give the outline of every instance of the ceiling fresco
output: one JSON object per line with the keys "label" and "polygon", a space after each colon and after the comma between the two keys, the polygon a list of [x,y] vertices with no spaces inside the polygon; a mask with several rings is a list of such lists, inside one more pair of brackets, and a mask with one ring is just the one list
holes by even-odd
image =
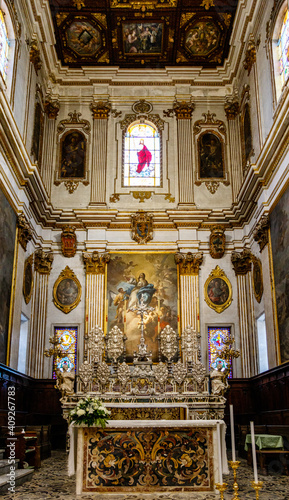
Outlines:
{"label": "ceiling fresco", "polygon": [[222,65],[229,52],[230,38],[238,0],[97,0],[49,0],[55,30],[57,54],[63,65],[72,67],[113,65],[130,68],[141,67],[190,66],[201,66],[211,68]]}

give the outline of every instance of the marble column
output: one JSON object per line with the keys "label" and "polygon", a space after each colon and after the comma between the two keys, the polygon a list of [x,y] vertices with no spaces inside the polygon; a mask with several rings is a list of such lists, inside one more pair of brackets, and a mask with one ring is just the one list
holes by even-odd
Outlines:
{"label": "marble column", "polygon": [[46,335],[48,289],[49,276],[52,268],[53,256],[52,251],[44,252],[41,248],[34,253],[34,284],[32,300],[31,319],[30,323],[29,342],[29,346],[28,351],[29,355],[28,364],[28,374],[33,377],[38,378],[44,378],[44,355]]}
{"label": "marble column", "polygon": [[242,377],[248,378],[257,374],[257,361],[256,338],[255,326],[254,307],[252,281],[252,265],[251,254],[249,250],[245,249],[242,253],[232,252],[232,262],[237,279],[238,297],[239,323],[240,329],[240,345],[241,355]]}
{"label": "marble column", "polygon": [[179,206],[182,208],[190,208],[194,205],[193,172],[193,161],[192,138],[191,120],[194,107],[194,103],[184,102],[175,102],[173,110],[177,119],[178,156],[179,186]]}
{"label": "marble column", "polygon": [[106,207],[106,175],[107,153],[107,122],[111,109],[111,105],[107,102],[99,101],[97,102],[92,102],[90,106],[93,118],[92,156],[91,179],[91,193],[90,204]]}
{"label": "marble column", "polygon": [[241,150],[240,131],[238,118],[239,112],[239,103],[235,100],[228,100],[225,104],[225,110],[228,121],[228,125],[229,145],[230,149],[231,179],[232,191],[233,203],[236,203],[237,201],[238,194],[240,190],[242,181],[242,159]]}
{"label": "marble column", "polygon": [[179,253],[175,254],[175,260],[179,267],[180,283],[180,303],[181,325],[182,331],[190,326],[198,332],[199,330],[199,269],[203,259],[203,253],[201,252],[194,254],[189,252],[185,254]]}
{"label": "marble column", "polygon": [[[91,253],[83,252],[83,259],[85,267],[86,277],[86,289],[85,326],[85,338],[92,328],[97,326],[104,330],[105,296],[105,274],[106,264],[110,261],[110,257],[108,253],[100,254],[96,251]],[[90,362],[91,361],[87,355],[86,345],[84,346],[84,358]]]}
{"label": "marble column", "polygon": [[43,182],[49,197],[51,196],[51,188],[53,180],[54,175],[54,156],[55,134],[56,120],[60,107],[60,103],[56,100],[52,101],[51,99],[47,99],[44,104],[45,118],[44,125],[43,144],[46,146],[43,149],[42,164],[41,169]]}

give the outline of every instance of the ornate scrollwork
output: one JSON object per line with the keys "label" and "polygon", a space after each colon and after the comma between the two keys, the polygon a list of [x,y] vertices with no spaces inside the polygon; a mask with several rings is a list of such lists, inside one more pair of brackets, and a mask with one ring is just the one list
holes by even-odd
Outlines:
{"label": "ornate scrollwork", "polygon": [[180,384],[185,380],[187,373],[186,365],[179,360],[178,361],[173,367],[173,379],[177,382],[175,383]]}
{"label": "ornate scrollwork", "polygon": [[91,128],[89,121],[85,119],[80,119],[81,113],[74,110],[73,112],[69,112],[68,115],[71,118],[67,119],[61,120],[57,128],[58,133],[60,133],[64,131],[67,125],[73,125],[75,124],[82,125],[83,130],[87,133],[89,133]]}
{"label": "ornate scrollwork", "polygon": [[175,261],[178,265],[179,263],[179,268],[180,274],[193,275],[198,275],[199,273],[199,268],[203,261],[203,253],[199,252],[195,254],[188,252],[185,254],[179,252],[175,254]]}
{"label": "ornate scrollwork", "polygon": [[139,203],[141,203],[145,201],[146,199],[150,199],[152,194],[152,192],[150,191],[133,191],[133,193],[132,193],[134,198],[139,200]]}
{"label": "ornate scrollwork", "polygon": [[251,269],[252,265],[252,256],[250,250],[249,250],[245,248],[242,252],[232,252],[231,259],[234,270],[237,276],[238,275],[246,275]]}
{"label": "ornate scrollwork", "polygon": [[109,115],[111,111],[111,104],[107,101],[101,101],[95,102],[95,101],[90,104],[90,109],[92,112],[93,119],[108,119]]}
{"label": "ornate scrollwork", "polygon": [[140,244],[146,243],[153,239],[153,216],[143,211],[140,211],[135,214],[131,214],[131,236],[133,240]]}
{"label": "ornate scrollwork", "polygon": [[[64,185],[67,190],[70,194],[73,194],[76,189],[78,188],[79,184],[79,182],[78,181],[74,181],[68,180],[64,182]],[[59,185],[59,182],[55,181],[55,184],[58,185]]]}
{"label": "ornate scrollwork", "polygon": [[150,113],[153,109],[153,108],[152,104],[148,102],[143,99],[140,99],[140,100],[136,102],[132,105],[132,109],[134,113],[139,114],[146,114]]}
{"label": "ornate scrollwork", "polygon": [[79,369],[79,379],[81,382],[83,386],[83,390],[86,391],[87,388],[90,382],[91,383],[92,382],[94,371],[92,366],[86,359],[82,364]]}
{"label": "ornate scrollwork", "polygon": [[105,266],[110,260],[110,254],[105,252],[106,253],[100,254],[99,252],[95,251],[91,253],[91,254],[87,252],[83,252],[82,257],[83,255],[83,261],[85,266],[86,274],[104,274],[105,272]]}
{"label": "ornate scrollwork", "polygon": [[20,213],[17,217],[18,236],[18,240],[24,250],[26,251],[27,246],[28,242],[32,239],[32,231],[28,222],[24,214]]}
{"label": "ornate scrollwork", "polygon": [[225,103],[224,109],[228,120],[232,120],[236,118],[240,111],[240,106],[237,100],[228,98]]}
{"label": "ornate scrollwork", "polygon": [[161,331],[160,336],[160,350],[163,356],[170,362],[176,354],[178,350],[177,335],[173,328],[168,325],[166,325],[166,327]]}
{"label": "ornate scrollwork", "polygon": [[173,108],[166,110],[164,110],[164,116],[169,117],[173,116],[174,113],[177,119],[177,120],[182,119],[190,119],[192,118],[192,114],[195,108],[195,104],[193,102],[181,101],[182,102],[175,101],[173,105]]}
{"label": "ornate scrollwork", "polygon": [[107,350],[108,357],[113,360],[115,364],[119,358],[122,354],[124,350],[124,336],[122,331],[116,326],[114,326],[110,331],[107,336],[106,340]]}
{"label": "ornate scrollwork", "polygon": [[203,113],[202,116],[205,117],[201,120],[196,121],[193,128],[194,134],[199,134],[197,133],[201,132],[202,128],[210,128],[206,126],[213,126],[215,127],[220,131],[224,133],[225,131],[225,126],[224,122],[215,118],[216,114],[209,111],[207,113]]}
{"label": "ornate scrollwork", "polygon": [[37,249],[34,255],[34,269],[41,274],[45,274],[49,275],[51,271],[53,261],[54,257],[53,256],[53,252],[51,251],[46,252],[41,249]]}
{"label": "ornate scrollwork", "polygon": [[104,349],[104,335],[102,329],[97,326],[96,325],[88,334],[88,339],[87,346],[90,354],[93,361],[97,362],[101,361]]}
{"label": "ornate scrollwork", "polygon": [[215,194],[215,193],[218,189],[220,185],[220,182],[216,181],[205,181],[205,185],[208,190],[211,194]]}
{"label": "ornate scrollwork", "polygon": [[201,387],[204,383],[206,375],[206,370],[204,366],[201,361],[197,360],[194,365],[192,369],[192,377],[193,379],[196,383],[199,389],[201,388]]}
{"label": "ornate scrollwork", "polygon": [[269,216],[267,215],[263,215],[260,220],[257,224],[253,234],[254,238],[254,240],[258,242],[260,248],[260,252],[263,252],[262,251],[268,243],[269,239],[269,233],[270,223]]}
{"label": "ornate scrollwork", "polygon": [[130,378],[131,373],[130,370],[129,366],[124,362],[122,363],[120,363],[117,370],[117,375],[119,380],[123,387],[125,387]]}
{"label": "ornate scrollwork", "polygon": [[107,385],[109,381],[111,376],[111,372],[109,367],[106,363],[102,362],[98,364],[98,365],[96,373],[96,378],[99,383],[102,387],[103,388]]}
{"label": "ornate scrollwork", "polygon": [[199,349],[199,341],[197,332],[194,330],[192,326],[189,326],[183,331],[182,336],[182,348],[186,355],[186,359],[188,363],[189,362],[195,361],[198,359]]}
{"label": "ornate scrollwork", "polygon": [[44,103],[44,110],[47,115],[49,119],[56,119],[58,115],[60,108],[60,104],[58,100],[53,100],[49,97]]}
{"label": "ornate scrollwork", "polygon": [[168,379],[169,374],[167,365],[164,363],[160,362],[159,364],[153,366],[153,371],[155,379],[162,385],[166,383]]}

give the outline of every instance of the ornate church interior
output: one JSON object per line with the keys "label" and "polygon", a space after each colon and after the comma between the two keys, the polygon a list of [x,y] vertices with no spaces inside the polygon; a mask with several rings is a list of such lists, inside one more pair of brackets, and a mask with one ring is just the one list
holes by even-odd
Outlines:
{"label": "ornate church interior", "polygon": [[0,0],[0,347],[0,493],[7,499],[23,500],[89,498],[125,500],[239,499],[289,500],[289,204],[289,0]]}

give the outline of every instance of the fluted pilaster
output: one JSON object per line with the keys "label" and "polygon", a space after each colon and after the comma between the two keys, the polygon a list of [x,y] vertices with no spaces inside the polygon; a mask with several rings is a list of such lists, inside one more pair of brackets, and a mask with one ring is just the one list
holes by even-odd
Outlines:
{"label": "fluted pilaster", "polygon": [[91,184],[91,196],[90,203],[101,205],[106,205],[106,169],[107,147],[107,121],[111,108],[109,104],[100,101],[97,103],[92,103],[90,107],[93,117],[93,140],[92,161]]}

